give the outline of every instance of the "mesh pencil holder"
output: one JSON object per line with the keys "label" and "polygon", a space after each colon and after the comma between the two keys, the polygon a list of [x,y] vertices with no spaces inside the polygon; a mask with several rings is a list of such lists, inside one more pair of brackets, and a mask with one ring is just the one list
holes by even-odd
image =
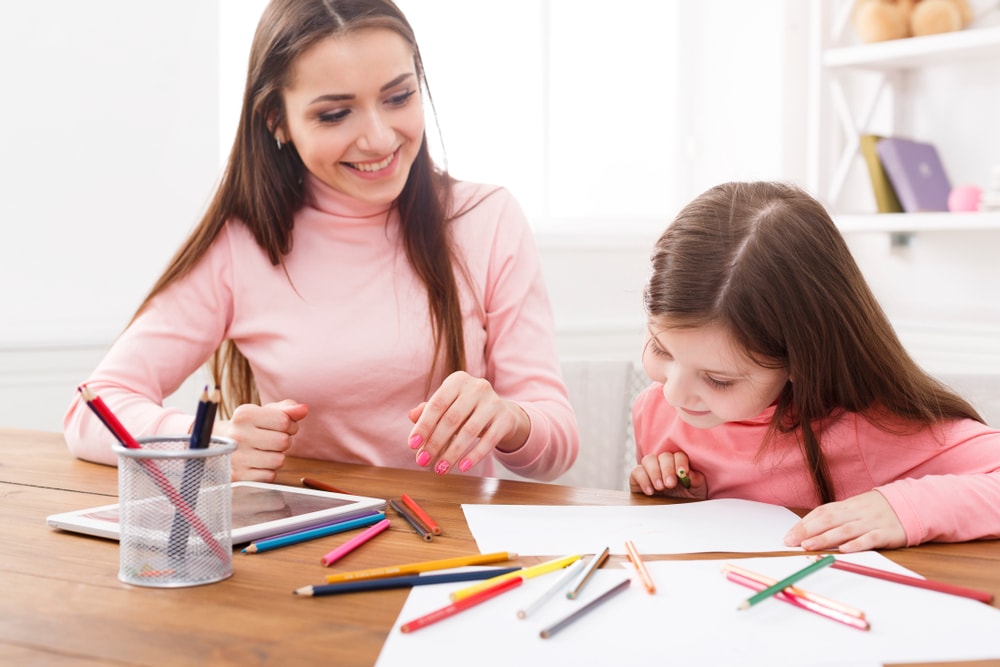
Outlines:
{"label": "mesh pencil holder", "polygon": [[119,465],[120,557],[119,580],[130,584],[153,587],[183,587],[217,582],[232,575],[232,502],[230,457],[237,445],[232,439],[212,437],[208,448],[189,449],[190,436],[155,436],[138,438],[139,449],[115,446]]}

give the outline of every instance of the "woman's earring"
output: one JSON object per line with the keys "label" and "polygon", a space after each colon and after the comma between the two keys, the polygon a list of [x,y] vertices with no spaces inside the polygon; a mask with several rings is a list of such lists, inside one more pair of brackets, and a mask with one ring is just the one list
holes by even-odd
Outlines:
{"label": "woman's earring", "polygon": [[277,149],[280,151],[282,148],[282,143],[280,139],[276,134],[275,137],[276,142],[277,146]]}

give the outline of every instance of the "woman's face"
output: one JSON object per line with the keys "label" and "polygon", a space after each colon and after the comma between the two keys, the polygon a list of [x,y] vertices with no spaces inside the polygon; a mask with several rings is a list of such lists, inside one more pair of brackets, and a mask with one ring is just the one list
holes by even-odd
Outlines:
{"label": "woman's face", "polygon": [[658,328],[651,325],[643,353],[643,369],[652,380],[662,382],[665,400],[675,408],[683,421],[697,428],[710,428],[726,422],[747,420],[758,416],[776,400],[789,379],[787,369],[765,367],[756,363],[740,350],[728,331],[716,325],[697,328]]}
{"label": "woman's face", "polygon": [[316,177],[334,189],[368,203],[389,204],[397,198],[403,188],[422,141],[424,129],[424,116],[413,52],[407,42],[397,33],[387,29],[373,28],[325,39],[305,51],[293,65],[290,85],[283,92],[287,123],[275,132],[280,141],[294,144],[306,168]]}

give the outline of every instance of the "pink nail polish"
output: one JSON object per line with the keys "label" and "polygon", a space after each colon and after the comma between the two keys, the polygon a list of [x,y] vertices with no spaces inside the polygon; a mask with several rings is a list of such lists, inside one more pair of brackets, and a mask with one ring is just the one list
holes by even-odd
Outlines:
{"label": "pink nail polish", "polygon": [[443,475],[447,473],[451,466],[449,462],[445,460],[440,460],[435,468],[435,472],[440,475]]}
{"label": "pink nail polish", "polygon": [[421,434],[415,434],[409,439],[408,443],[410,448],[415,450],[419,448],[423,442]]}
{"label": "pink nail polish", "polygon": [[416,461],[419,466],[425,466],[430,462],[431,456],[425,450],[417,456]]}
{"label": "pink nail polish", "polygon": [[472,467],[473,463],[470,459],[463,459],[459,465],[459,469],[461,472],[465,472]]}

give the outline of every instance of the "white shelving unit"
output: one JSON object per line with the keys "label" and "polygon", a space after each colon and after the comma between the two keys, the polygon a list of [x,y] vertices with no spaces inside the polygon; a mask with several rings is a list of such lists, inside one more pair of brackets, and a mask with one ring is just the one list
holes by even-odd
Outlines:
{"label": "white shelving unit", "polygon": [[[893,234],[897,240],[920,231],[967,231],[1000,230],[1000,211],[971,213],[871,214],[842,213],[839,206],[850,170],[861,160],[858,136],[865,132],[878,109],[887,109],[895,127],[902,126],[906,111],[901,95],[904,77],[913,70],[995,60],[1000,67],[1000,27],[972,28],[947,34],[908,38],[869,44],[840,45],[848,41],[850,12],[854,0],[844,0],[838,3],[817,0],[813,29],[813,64],[819,71],[812,93],[816,111],[813,115],[811,186],[831,209],[843,232],[885,231]],[[853,78],[863,75],[870,81],[864,99],[860,99]]]}

